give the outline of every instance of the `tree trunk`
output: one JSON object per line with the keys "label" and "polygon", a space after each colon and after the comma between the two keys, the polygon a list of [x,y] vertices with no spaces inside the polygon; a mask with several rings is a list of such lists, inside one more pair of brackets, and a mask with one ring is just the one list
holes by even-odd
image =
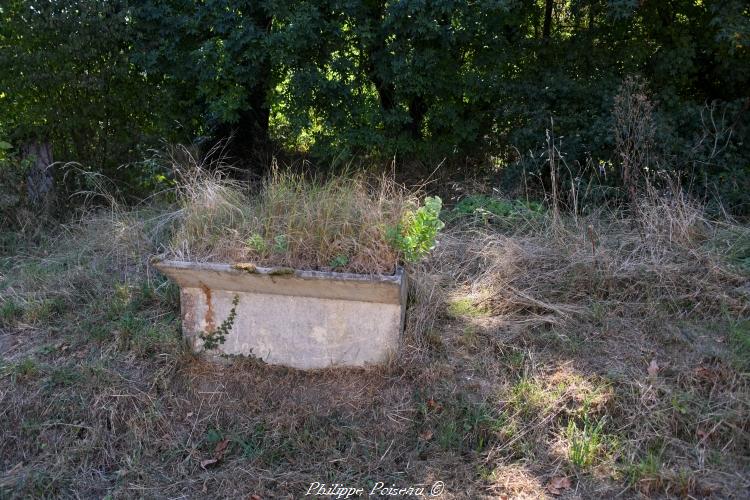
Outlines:
{"label": "tree trunk", "polygon": [[[270,109],[267,98],[271,90],[271,63],[267,54],[258,67],[256,84],[246,88],[247,102],[246,108],[239,112],[239,118],[237,122],[224,124],[220,126],[218,133],[220,139],[231,139],[227,149],[230,156],[240,160],[247,160],[257,155],[267,151],[271,142],[269,135]],[[263,12],[256,12],[253,17],[254,24],[259,28],[264,29],[267,35],[271,32],[272,18]],[[248,167],[253,163],[249,162]]]}
{"label": "tree trunk", "polygon": [[45,209],[51,204],[54,194],[53,172],[52,169],[53,161],[50,143],[37,141],[31,141],[20,147],[21,158],[31,160],[31,165],[26,175],[27,198],[32,206]]}
{"label": "tree trunk", "polygon": [[363,27],[369,25],[370,29],[378,33],[370,44],[362,42],[362,52],[364,56],[364,67],[366,75],[373,84],[377,92],[381,109],[386,119],[396,107],[396,92],[394,83],[384,78],[378,70],[378,63],[384,58],[388,58],[385,36],[379,32],[384,15],[385,3],[381,1],[365,3],[362,22]]}
{"label": "tree trunk", "polygon": [[422,127],[427,110],[427,106],[423,97],[421,96],[417,96],[412,98],[409,105],[409,113],[411,120],[408,126],[408,130],[411,136],[414,140],[418,140],[422,138]]}
{"label": "tree trunk", "polygon": [[546,0],[545,4],[545,8],[543,30],[542,37],[545,39],[549,38],[551,33],[552,19],[553,10],[554,4],[554,0]]}

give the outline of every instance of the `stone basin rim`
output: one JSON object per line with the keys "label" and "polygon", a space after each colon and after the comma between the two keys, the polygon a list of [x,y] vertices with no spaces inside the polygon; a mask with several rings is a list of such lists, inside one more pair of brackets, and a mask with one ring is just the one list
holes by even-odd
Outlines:
{"label": "stone basin rim", "polygon": [[[383,283],[392,283],[399,284],[405,276],[405,272],[402,266],[397,266],[395,273],[388,275],[375,273],[371,274],[343,272],[327,271],[302,270],[286,266],[266,267],[256,266],[252,263],[244,262],[233,263],[188,261],[154,258],[151,264],[158,269],[162,268],[199,271],[210,271],[241,276],[265,276],[275,279],[280,279],[292,277],[313,280],[326,280]],[[236,267],[248,264],[254,265],[254,270],[250,271]],[[289,270],[289,273],[280,273],[279,270]]]}

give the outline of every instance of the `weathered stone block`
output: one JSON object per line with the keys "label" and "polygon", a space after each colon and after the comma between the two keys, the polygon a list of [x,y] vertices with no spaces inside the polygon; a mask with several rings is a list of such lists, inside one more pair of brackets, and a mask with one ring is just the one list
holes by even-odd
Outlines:
{"label": "weathered stone block", "polygon": [[237,296],[236,318],[226,341],[216,349],[216,354],[253,355],[268,363],[306,369],[340,366],[362,366],[384,362],[397,350],[404,322],[406,295],[406,277],[402,270],[391,276],[293,270],[285,268],[263,268],[248,264],[197,263],[174,261],[154,262],[155,267],[175,281],[180,286],[183,333],[194,352],[202,352],[204,347],[200,334],[213,332],[230,314],[233,301]]}

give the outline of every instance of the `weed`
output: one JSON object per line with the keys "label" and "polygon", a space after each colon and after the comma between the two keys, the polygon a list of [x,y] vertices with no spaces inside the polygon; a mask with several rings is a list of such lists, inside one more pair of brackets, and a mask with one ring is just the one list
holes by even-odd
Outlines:
{"label": "weed", "polygon": [[156,354],[163,350],[169,351],[178,341],[179,336],[179,332],[175,330],[173,325],[162,323],[153,323],[146,328],[137,339],[136,345],[139,352],[145,356],[151,356]]}
{"label": "weed", "polygon": [[438,196],[425,198],[424,205],[416,209],[405,212],[400,222],[394,227],[388,229],[388,238],[391,243],[404,257],[407,262],[417,262],[428,254],[435,247],[437,235],[445,224],[439,219],[442,206],[442,201]]}
{"label": "weed", "polygon": [[28,304],[24,309],[23,313],[23,317],[25,321],[31,324],[37,324],[50,322],[54,316],[59,315],[64,309],[64,302],[59,298],[51,298]]}
{"label": "weed", "polygon": [[526,354],[523,350],[519,349],[510,349],[504,357],[507,364],[512,371],[516,372],[520,371],[523,367],[524,363],[526,359]]}
{"label": "weed", "polygon": [[210,350],[214,349],[226,342],[226,337],[230,334],[237,314],[236,310],[239,302],[239,295],[235,295],[232,302],[232,307],[227,318],[212,332],[200,332],[199,337],[203,340],[205,349]]}
{"label": "weed", "polygon": [[522,378],[512,387],[510,405],[520,411],[522,415],[529,417],[546,414],[553,410],[557,405],[564,392],[564,388],[559,386],[547,387],[535,380],[527,378]]}
{"label": "weed", "polygon": [[253,459],[262,455],[265,450],[265,439],[267,430],[264,424],[260,423],[254,426],[250,432],[233,440],[238,446],[244,459]]}
{"label": "weed", "polygon": [[257,233],[253,233],[247,240],[247,245],[256,255],[261,256],[265,256],[269,250],[268,245],[265,239],[261,235]]}
{"label": "weed", "polygon": [[47,356],[56,352],[57,348],[54,344],[49,343],[40,346],[36,349],[36,353],[42,356]]}
{"label": "weed", "polygon": [[274,243],[272,248],[274,252],[283,254],[287,252],[289,248],[289,242],[287,236],[283,234],[279,235],[275,235],[273,239]]}
{"label": "weed", "polygon": [[475,347],[477,343],[478,339],[478,335],[476,327],[472,325],[468,325],[462,330],[461,340],[466,346],[471,347]]}
{"label": "weed", "polygon": [[[468,450],[480,452],[486,449],[499,435],[506,425],[503,415],[497,412],[486,403],[475,403],[463,400],[442,404],[437,403],[431,400],[421,406],[421,426],[434,428],[434,439],[437,445],[443,449]],[[428,437],[432,438],[431,433],[427,432]]]}
{"label": "weed", "polygon": [[341,254],[333,258],[329,264],[329,266],[333,269],[337,268],[341,268],[347,265],[349,261],[348,257],[345,255]]}
{"label": "weed", "polygon": [[81,372],[77,367],[70,365],[66,365],[62,366],[56,367],[50,371],[45,383],[45,388],[52,390],[72,386],[79,382],[83,377]]}
{"label": "weed", "polygon": [[510,201],[499,198],[483,195],[470,195],[461,199],[451,211],[448,216],[450,220],[454,220],[459,217],[472,216],[478,217],[486,223],[499,218],[521,218],[541,214],[543,211],[543,207],[540,203],[532,201],[528,202],[523,202],[519,200]]}
{"label": "weed", "polygon": [[647,494],[660,486],[661,479],[662,459],[662,451],[658,451],[652,449],[638,462],[627,467],[626,474],[629,484],[633,487],[637,487],[643,492]]}

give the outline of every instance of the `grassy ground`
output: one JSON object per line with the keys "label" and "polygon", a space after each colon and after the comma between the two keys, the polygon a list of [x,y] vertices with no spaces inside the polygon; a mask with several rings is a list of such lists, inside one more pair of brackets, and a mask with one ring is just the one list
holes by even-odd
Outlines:
{"label": "grassy ground", "polygon": [[23,246],[0,262],[0,497],[203,497],[290,498],[302,496],[314,482],[372,489],[379,482],[400,488],[444,482],[443,498],[747,497],[750,486],[750,266],[750,232],[741,226],[706,221],[699,208],[678,199],[646,202],[637,218],[624,219],[605,214],[559,220],[535,209],[457,216],[429,261],[414,268],[407,329],[399,358],[386,368],[298,372],[242,359],[217,367],[186,354],[179,340],[177,290],[147,267],[159,220],[149,213],[100,215],[69,227],[38,245]]}

